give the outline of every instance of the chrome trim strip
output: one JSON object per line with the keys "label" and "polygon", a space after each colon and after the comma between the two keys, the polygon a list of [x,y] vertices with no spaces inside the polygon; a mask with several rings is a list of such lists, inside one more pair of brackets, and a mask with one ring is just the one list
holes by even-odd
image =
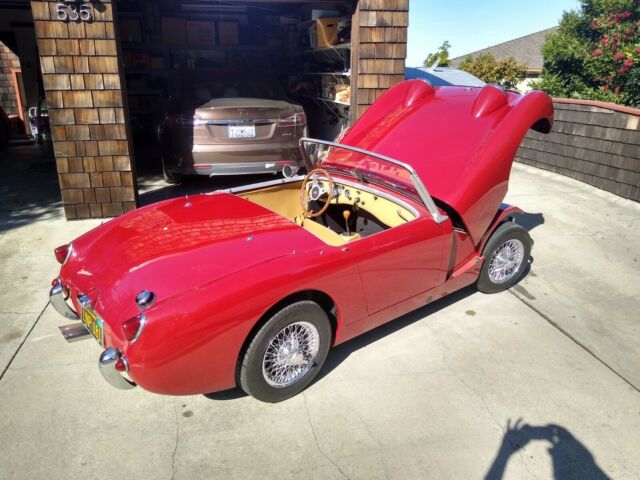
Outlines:
{"label": "chrome trim strip", "polygon": [[409,172],[411,180],[425,206],[429,211],[432,217],[436,223],[441,223],[448,219],[447,215],[442,215],[439,211],[428,191],[415,170],[409,165],[405,163],[387,156],[348,145],[327,141],[304,137],[299,140],[299,148],[308,171],[310,171],[314,168],[309,159],[303,143],[314,143],[347,150],[376,158],[393,164],[405,169]]}
{"label": "chrome trim strip", "polygon": [[209,195],[219,193],[226,193],[233,194],[263,188],[284,184],[301,181],[306,177],[299,175],[293,177],[287,178],[283,178],[250,184],[248,185],[217,190],[206,194]]}
{"label": "chrome trim strip", "polygon": [[64,266],[67,262],[71,255],[73,251],[73,243],[68,243],[69,247],[66,255],[64,260],[61,265]]}
{"label": "chrome trim strip", "polygon": [[[267,125],[272,124],[276,124],[284,119],[253,119],[255,120],[247,119],[224,119],[220,120],[212,119],[197,119],[198,125],[212,125],[227,126],[231,125],[236,126]],[[304,126],[307,124],[299,124],[298,126]]]}
{"label": "chrome trim strip", "polygon": [[61,280],[57,278],[55,284],[50,291],[50,302],[56,311],[64,317],[71,320],[79,320],[80,318],[78,315],[67,303],[68,296],[65,297]]}
{"label": "chrome trim strip", "polygon": [[102,375],[105,380],[114,387],[122,390],[126,390],[134,388],[137,385],[125,378],[120,372],[115,369],[115,363],[121,358],[124,360],[128,370],[128,363],[120,351],[112,347],[110,347],[103,351],[99,358],[99,368]]}

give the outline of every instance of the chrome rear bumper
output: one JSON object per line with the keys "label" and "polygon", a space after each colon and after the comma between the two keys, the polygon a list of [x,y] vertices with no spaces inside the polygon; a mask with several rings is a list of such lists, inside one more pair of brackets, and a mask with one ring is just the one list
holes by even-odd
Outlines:
{"label": "chrome rear bumper", "polygon": [[114,387],[122,390],[126,390],[134,388],[137,385],[123,376],[116,368],[116,363],[120,360],[124,361],[128,371],[128,365],[126,359],[117,348],[109,347],[100,355],[99,362],[100,371],[105,380]]}
{"label": "chrome rear bumper", "polygon": [[50,302],[57,312],[66,318],[72,320],[79,320],[80,318],[76,312],[67,304],[68,295],[66,296],[60,279],[59,277],[53,281],[53,286],[50,291]]}
{"label": "chrome rear bumper", "polygon": [[243,175],[270,174],[275,175],[281,173],[285,166],[293,167],[297,167],[298,163],[294,161],[268,161],[266,162],[249,162],[227,163],[200,163],[190,167],[186,167],[179,171],[183,174],[192,175],[220,176]]}

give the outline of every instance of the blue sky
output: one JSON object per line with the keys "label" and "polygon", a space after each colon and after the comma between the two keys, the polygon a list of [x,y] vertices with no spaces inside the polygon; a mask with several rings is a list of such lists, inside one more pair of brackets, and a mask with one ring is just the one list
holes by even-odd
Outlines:
{"label": "blue sky", "polygon": [[442,2],[430,0],[410,0],[410,12],[408,38],[407,66],[421,66],[428,53],[433,52],[447,39],[451,44],[450,55],[454,57],[462,55],[557,25],[564,11],[578,8],[579,0],[453,0]]}

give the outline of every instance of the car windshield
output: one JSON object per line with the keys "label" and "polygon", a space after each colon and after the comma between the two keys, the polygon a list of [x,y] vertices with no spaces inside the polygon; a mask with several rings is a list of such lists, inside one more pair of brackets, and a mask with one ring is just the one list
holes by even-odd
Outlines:
{"label": "car windshield", "polygon": [[305,143],[305,148],[310,161],[316,166],[334,173],[351,176],[362,182],[380,185],[422,203],[422,199],[413,182],[409,171],[389,161],[363,153],[347,150],[343,148],[316,143]]}

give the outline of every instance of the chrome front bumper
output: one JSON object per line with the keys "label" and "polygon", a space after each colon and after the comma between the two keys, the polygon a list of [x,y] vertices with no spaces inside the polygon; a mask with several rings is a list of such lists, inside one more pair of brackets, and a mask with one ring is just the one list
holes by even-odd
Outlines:
{"label": "chrome front bumper", "polygon": [[68,295],[66,296],[60,279],[59,277],[53,281],[53,286],[50,291],[50,302],[57,312],[66,318],[72,320],[79,320],[80,318],[76,312],[67,304]]}
{"label": "chrome front bumper", "polygon": [[120,360],[124,361],[128,371],[128,365],[125,357],[121,353],[120,351],[112,347],[109,347],[100,355],[99,362],[100,371],[105,380],[114,387],[122,390],[126,390],[134,388],[137,385],[123,376],[116,368],[116,363]]}

